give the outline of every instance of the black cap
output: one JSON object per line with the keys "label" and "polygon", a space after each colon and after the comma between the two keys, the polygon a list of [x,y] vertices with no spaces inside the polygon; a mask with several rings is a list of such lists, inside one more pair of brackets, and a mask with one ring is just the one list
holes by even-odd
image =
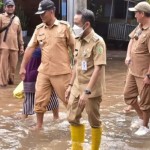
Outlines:
{"label": "black cap", "polygon": [[8,0],[5,2],[5,6],[7,6],[11,5],[15,6],[15,4],[13,0]]}
{"label": "black cap", "polygon": [[39,4],[38,11],[34,14],[42,14],[47,10],[49,10],[55,8],[55,6],[54,2],[53,2],[50,0],[42,0]]}

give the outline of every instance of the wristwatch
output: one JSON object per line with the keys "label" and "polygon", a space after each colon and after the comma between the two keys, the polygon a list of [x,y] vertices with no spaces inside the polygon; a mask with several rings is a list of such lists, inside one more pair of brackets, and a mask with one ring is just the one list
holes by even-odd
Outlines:
{"label": "wristwatch", "polygon": [[150,74],[145,75],[149,78],[147,79],[150,79]]}
{"label": "wristwatch", "polygon": [[91,91],[87,89],[86,88],[84,92],[86,93],[84,94],[90,95],[91,93]]}

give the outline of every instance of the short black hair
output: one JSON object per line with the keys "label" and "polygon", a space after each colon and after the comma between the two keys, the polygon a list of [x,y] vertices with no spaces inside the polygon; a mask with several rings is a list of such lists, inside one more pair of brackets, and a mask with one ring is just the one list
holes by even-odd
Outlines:
{"label": "short black hair", "polygon": [[148,13],[144,12],[145,17],[150,17],[150,13]]}
{"label": "short black hair", "polygon": [[85,9],[81,10],[78,10],[76,14],[78,15],[82,15],[82,20],[85,24],[86,21],[89,21],[92,28],[93,26],[94,28],[95,20],[95,15],[94,14],[91,10]]}

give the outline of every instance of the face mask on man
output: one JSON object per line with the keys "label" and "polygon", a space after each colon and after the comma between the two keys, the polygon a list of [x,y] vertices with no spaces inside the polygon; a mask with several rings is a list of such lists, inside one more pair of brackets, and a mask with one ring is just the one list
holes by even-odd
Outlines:
{"label": "face mask on man", "polygon": [[83,34],[85,30],[84,31],[83,27],[80,27],[76,25],[74,25],[73,28],[74,33],[76,37],[81,37]]}

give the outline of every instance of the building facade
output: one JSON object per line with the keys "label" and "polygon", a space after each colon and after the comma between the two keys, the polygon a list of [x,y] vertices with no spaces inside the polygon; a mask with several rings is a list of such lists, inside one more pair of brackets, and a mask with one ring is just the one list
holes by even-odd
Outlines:
{"label": "building facade", "polygon": [[[128,8],[133,6],[138,2],[142,0],[53,0],[56,6],[56,16],[58,19],[70,21],[69,22],[72,26],[73,24],[73,18],[75,13],[78,9],[81,10],[85,8],[91,9],[95,14],[96,18],[96,20],[95,31],[106,39],[129,40],[125,37],[128,37],[128,33],[134,28],[136,20],[134,18],[134,14],[130,12],[128,12]],[[31,36],[35,28],[35,26],[41,23],[41,20],[39,15],[35,15],[36,10],[37,12],[38,5],[41,0],[14,0],[16,4],[16,9],[21,8],[27,18],[27,25],[28,35]],[[122,33],[122,31],[126,30],[126,28],[129,30],[125,33]],[[114,35],[117,35],[121,37],[117,37]]]}
{"label": "building facade", "polygon": [[[53,0],[56,6],[56,17],[61,20],[68,20],[72,26],[73,21],[73,17],[75,12],[77,9],[78,8],[86,8],[87,6],[86,0],[82,1],[84,0]],[[14,0],[16,4],[16,9],[20,7],[24,10],[24,12],[28,19],[28,26],[27,31],[28,29],[28,35],[31,35],[33,33],[34,29],[37,24],[41,23],[41,20],[39,16],[34,14],[37,11],[38,5],[41,0]]]}

